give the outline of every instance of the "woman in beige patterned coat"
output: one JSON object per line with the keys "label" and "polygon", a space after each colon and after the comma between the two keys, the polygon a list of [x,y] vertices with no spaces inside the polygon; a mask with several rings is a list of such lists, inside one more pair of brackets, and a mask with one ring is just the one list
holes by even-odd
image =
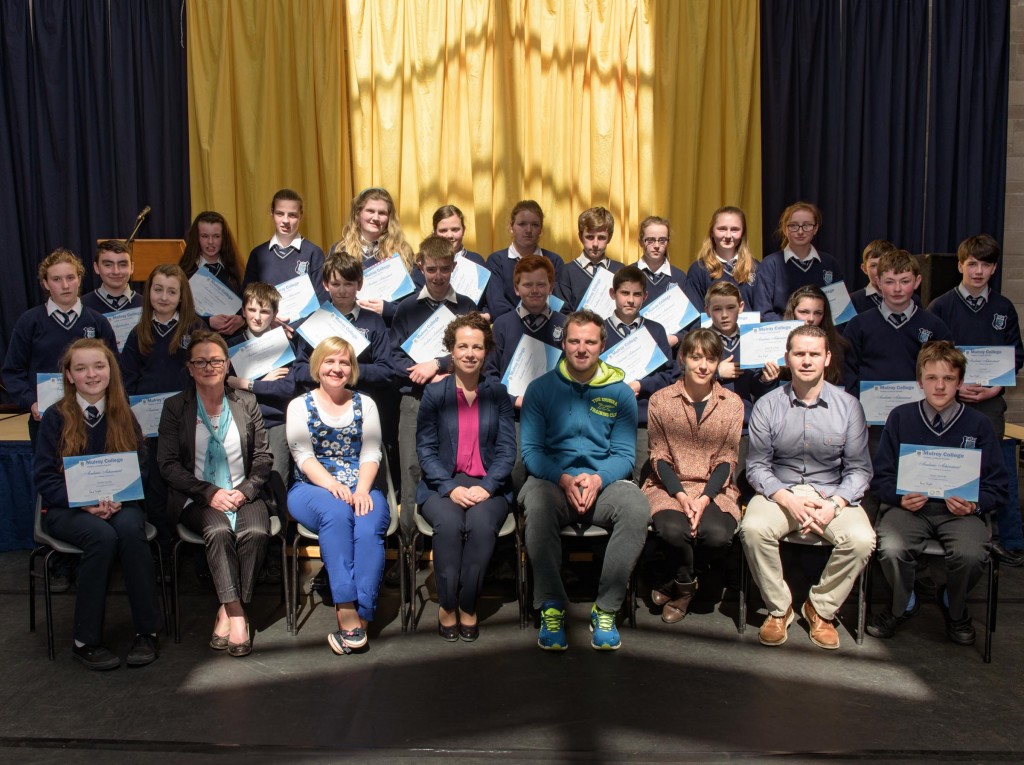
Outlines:
{"label": "woman in beige patterned coat", "polygon": [[653,528],[668,548],[675,577],[652,591],[653,602],[663,607],[662,620],[669,624],[682,620],[697,587],[695,571],[724,556],[731,544],[739,519],[738,490],[733,481],[742,426],[743,404],[738,396],[722,387],[714,378],[724,349],[718,335],[708,329],[697,329],[687,334],[679,346],[679,364],[684,373],[676,383],[655,393],[650,400],[648,420],[651,472],[642,488],[651,505]]}

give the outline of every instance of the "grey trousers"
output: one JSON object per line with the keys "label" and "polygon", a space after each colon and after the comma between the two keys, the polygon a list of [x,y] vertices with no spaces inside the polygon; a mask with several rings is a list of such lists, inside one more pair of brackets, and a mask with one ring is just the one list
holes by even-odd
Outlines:
{"label": "grey trousers", "polygon": [[625,599],[629,579],[646,539],[650,513],[648,500],[635,484],[627,480],[617,481],[602,489],[593,507],[582,517],[569,508],[566,496],[555,483],[529,476],[518,498],[525,510],[526,528],[526,544],[534,580],[534,608],[540,608],[544,602],[556,602],[564,606],[568,601],[560,571],[562,556],[561,529],[573,523],[583,522],[605,528],[610,533],[599,582],[596,604],[601,610],[617,612]]}
{"label": "grey trousers", "polygon": [[944,548],[950,619],[959,620],[966,616],[966,597],[982,576],[988,561],[987,543],[989,539],[989,532],[983,519],[978,515],[957,516],[949,512],[944,502],[929,502],[917,512],[911,512],[896,506],[885,504],[881,506],[882,515],[878,523],[878,559],[884,575],[892,590],[892,613],[899,616],[906,611],[914,583],[917,557],[930,539],[938,539]]}

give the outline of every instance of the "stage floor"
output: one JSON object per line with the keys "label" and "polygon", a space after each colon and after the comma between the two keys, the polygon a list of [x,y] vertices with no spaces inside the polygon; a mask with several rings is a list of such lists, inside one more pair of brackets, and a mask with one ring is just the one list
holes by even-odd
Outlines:
{"label": "stage floor", "polygon": [[[867,637],[860,647],[841,626],[841,650],[829,653],[811,645],[802,622],[793,623],[788,644],[771,650],[757,644],[756,632],[763,615],[752,611],[746,635],[736,634],[734,598],[713,613],[692,615],[670,627],[641,607],[638,630],[623,628],[623,648],[615,654],[590,649],[584,602],[572,606],[569,652],[549,655],[535,647],[536,631],[519,629],[515,601],[489,597],[481,604],[481,638],[474,644],[444,642],[436,635],[436,603],[427,603],[418,633],[400,632],[397,590],[384,587],[368,653],[344,657],[332,655],[325,639],[333,624],[333,609],[319,605],[304,613],[297,638],[287,633],[276,586],[261,584],[251,614],[259,629],[250,658],[235,659],[207,648],[215,605],[213,594],[200,590],[186,560],[182,601],[183,643],[163,642],[161,659],[149,667],[92,674],[70,659],[73,595],[54,596],[58,658],[47,661],[41,601],[37,633],[27,632],[26,552],[0,554],[0,587],[4,714],[0,718],[0,760],[24,762],[180,763],[230,759],[247,762],[422,761],[495,762],[703,762],[742,759],[814,762],[857,760],[875,763],[911,760],[1023,761],[1024,701],[1020,688],[1024,649],[1024,572],[1004,567],[993,664],[982,663],[981,644],[963,649],[945,640],[940,612],[932,602],[890,642]],[[126,652],[132,628],[122,585],[114,580],[106,628],[111,646]],[[970,607],[976,618],[983,614],[983,584]]]}

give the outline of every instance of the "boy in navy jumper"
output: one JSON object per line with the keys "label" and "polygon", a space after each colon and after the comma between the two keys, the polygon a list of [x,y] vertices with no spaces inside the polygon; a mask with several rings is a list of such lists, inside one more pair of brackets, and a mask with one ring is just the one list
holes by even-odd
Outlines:
{"label": "boy in navy jumper", "polygon": [[[1020,372],[1024,359],[1018,315],[1012,302],[993,290],[990,281],[998,267],[1002,249],[992,237],[984,234],[965,239],[958,247],[958,269],[963,276],[962,283],[952,290],[932,301],[927,309],[949,325],[955,343],[960,346],[1012,346],[1015,350],[1015,371]],[[993,551],[1003,563],[1013,566],[1024,565],[1024,536],[1022,532],[1020,506],[1016,494],[1015,445],[1013,441],[1003,442],[1006,405],[1002,386],[965,385],[960,386],[958,399],[988,418],[1003,449],[1004,459],[1010,472],[1010,502],[997,509],[1000,542],[993,546]]]}
{"label": "boy in navy jumper", "polygon": [[415,504],[415,492],[421,476],[416,450],[416,431],[419,402],[425,385],[451,372],[451,356],[446,354],[421,362],[415,362],[401,347],[431,316],[443,306],[456,316],[465,315],[476,310],[476,305],[466,296],[457,294],[450,284],[454,255],[450,241],[436,235],[430,235],[421,243],[416,261],[425,278],[425,286],[419,293],[401,302],[396,311],[390,331],[393,345],[396,380],[401,392],[398,447],[401,469],[401,520],[403,531],[408,531],[413,521]]}
{"label": "boy in navy jumper", "polygon": [[615,301],[615,311],[605,322],[606,336],[605,351],[609,350],[635,332],[646,329],[668,360],[664,365],[638,380],[624,380],[637,398],[638,420],[636,443],[636,459],[633,472],[634,480],[639,481],[640,473],[649,451],[648,446],[647,417],[649,398],[657,391],[672,384],[678,375],[673,352],[663,327],[658,323],[644,319],[639,313],[646,297],[646,278],[636,266],[625,266],[614,275],[611,295]]}
{"label": "boy in navy jumper", "polygon": [[[695,297],[687,291],[686,274],[669,262],[668,254],[670,238],[670,223],[667,219],[656,216],[649,216],[642,221],[639,228],[639,242],[643,250],[643,254],[636,264],[647,279],[647,299],[652,302],[658,299],[673,285],[681,289],[698,311],[703,305],[703,301],[693,303]],[[668,337],[670,343],[674,350],[687,330],[685,326],[680,332]]]}
{"label": "boy in navy jumper", "polygon": [[[879,563],[893,592],[891,605],[876,616],[866,630],[877,638],[891,638],[900,625],[916,613],[920,605],[913,588],[917,557],[930,539],[939,539],[945,550],[947,584],[939,592],[948,638],[959,645],[972,645],[976,634],[966,607],[966,599],[987,565],[989,532],[980,515],[1006,504],[1008,483],[999,444],[986,417],[955,401],[964,377],[967,358],[947,341],[925,343],[917,359],[917,380],[925,395],[924,400],[895,407],[886,421],[881,441],[873,460],[874,472],[872,487],[880,500],[882,514],[877,526]],[[897,478],[901,444],[982,450],[978,503],[954,496],[941,500],[930,500],[924,493],[897,494]]]}
{"label": "boy in navy jumper", "polygon": [[861,271],[868,277],[868,285],[864,288],[850,293],[851,302],[854,306],[858,314],[878,307],[883,300],[879,289],[877,271],[878,262],[882,255],[898,249],[894,244],[886,240],[878,239],[871,242],[865,247],[862,253]]}
{"label": "boy in navy jumper", "polygon": [[843,380],[848,392],[859,398],[861,381],[910,381],[916,378],[916,360],[922,345],[930,340],[953,340],[947,325],[934,315],[919,308],[912,298],[921,281],[920,267],[916,258],[904,250],[897,250],[881,256],[878,266],[878,279],[883,301],[877,309],[858,314],[846,326],[845,337],[849,344],[845,354]]}
{"label": "boy in navy jumper", "polygon": [[[254,248],[250,253],[243,280],[243,288],[253,282],[262,282],[278,285],[298,276],[307,275],[321,303],[328,298],[322,283],[322,273],[324,254],[320,247],[301,237],[299,227],[303,213],[302,197],[290,188],[276,191],[272,201],[271,211],[276,233],[270,240]],[[297,317],[280,317],[279,321],[285,323]]]}
{"label": "boy in navy jumper", "polygon": [[41,417],[37,402],[37,373],[60,373],[60,361],[66,348],[75,340],[85,337],[102,339],[117,354],[116,338],[107,320],[99,313],[85,306],[78,296],[85,266],[70,250],[60,248],[48,255],[39,265],[38,276],[41,286],[48,295],[46,303],[27,310],[16,322],[9,344],[2,371],[2,378],[8,393],[18,408],[31,411],[28,427],[31,441],[35,443]]}
{"label": "boy in navy jumper", "polygon": [[605,253],[614,231],[614,220],[610,212],[601,206],[583,211],[578,218],[578,235],[583,248],[581,255],[561,269],[556,279],[555,294],[566,303],[562,310],[566,314],[578,308],[599,269],[605,269],[614,273],[622,268],[622,263],[610,259]]}
{"label": "boy in navy jumper", "polygon": [[765,257],[758,269],[754,286],[752,310],[760,312],[762,322],[781,321],[789,297],[797,288],[809,284],[815,284],[821,287],[843,280],[837,261],[831,255],[817,250],[811,243],[821,224],[821,214],[817,206],[807,202],[797,202],[786,208],[781,215],[777,232],[780,242],[780,250]]}
{"label": "boy in navy jumper", "polygon": [[142,307],[142,296],[131,289],[129,282],[133,273],[134,266],[130,247],[120,240],[106,240],[98,243],[96,259],[93,264],[94,273],[100,277],[101,284],[98,288],[82,296],[82,305],[101,314]]}
{"label": "boy in navy jumper", "polygon": [[551,261],[557,276],[565,265],[561,256],[540,248],[538,243],[543,230],[543,212],[539,204],[532,200],[522,200],[515,205],[510,216],[509,230],[512,236],[512,243],[508,248],[491,253],[487,260],[487,267],[493,272],[485,292],[485,301],[493,323],[500,316],[513,310],[517,302],[514,287],[514,271],[516,262],[522,257],[529,254],[542,255]]}

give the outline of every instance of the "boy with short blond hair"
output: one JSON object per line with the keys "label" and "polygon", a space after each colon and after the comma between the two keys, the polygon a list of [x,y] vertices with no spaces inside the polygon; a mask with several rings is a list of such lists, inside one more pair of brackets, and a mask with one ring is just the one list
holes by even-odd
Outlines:
{"label": "boy with short blond hair", "polygon": [[120,240],[104,240],[97,245],[97,254],[93,266],[94,273],[100,277],[101,286],[81,297],[83,305],[101,314],[142,307],[142,295],[133,291],[129,283],[133,273],[134,265],[130,246]]}
{"label": "boy with short blond hair", "polygon": [[596,273],[602,268],[614,273],[621,269],[623,264],[608,257],[606,251],[614,232],[614,219],[609,211],[603,207],[593,207],[581,213],[578,218],[578,236],[583,248],[583,253],[567,265],[557,274],[555,294],[566,302],[562,312],[568,313],[576,310],[582,301]]}

